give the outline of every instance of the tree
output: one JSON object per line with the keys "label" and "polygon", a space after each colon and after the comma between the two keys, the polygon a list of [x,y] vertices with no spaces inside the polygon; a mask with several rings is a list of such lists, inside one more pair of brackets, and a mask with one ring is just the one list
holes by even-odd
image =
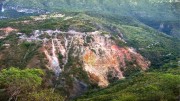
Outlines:
{"label": "tree", "polygon": [[[43,71],[39,69],[26,69],[22,70],[12,67],[9,69],[3,69],[0,73],[0,91],[1,89],[2,93],[5,93],[6,97],[2,96],[5,98],[4,100],[8,100],[9,101],[13,100],[17,100],[18,98],[19,97],[30,92],[35,90],[36,89],[41,85],[42,79],[40,76],[44,75]],[[0,100],[4,99],[1,96],[0,95]],[[7,97],[9,99],[6,99]],[[1,91],[0,93],[1,95]]]}
{"label": "tree", "polygon": [[44,89],[46,90],[42,90],[37,92],[33,92],[29,94],[23,98],[20,98],[20,101],[64,101],[64,99],[61,95],[57,93],[53,93],[51,89]]}

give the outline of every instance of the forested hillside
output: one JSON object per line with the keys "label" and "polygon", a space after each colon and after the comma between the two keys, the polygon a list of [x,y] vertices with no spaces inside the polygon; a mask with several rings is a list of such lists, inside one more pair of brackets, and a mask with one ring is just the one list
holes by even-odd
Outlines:
{"label": "forested hillside", "polygon": [[47,0],[6,0],[4,3],[5,6],[21,7],[30,8],[35,8],[42,9],[53,12],[55,11],[58,12],[86,12],[97,13],[116,16],[118,18],[122,16],[126,16],[135,18],[144,23],[158,30],[166,33],[166,34],[174,36],[179,38],[179,21],[180,13],[179,15],[180,9],[180,2],[177,0],[113,0],[113,2],[109,0],[81,0],[83,1],[75,0],[52,0],[47,2]]}

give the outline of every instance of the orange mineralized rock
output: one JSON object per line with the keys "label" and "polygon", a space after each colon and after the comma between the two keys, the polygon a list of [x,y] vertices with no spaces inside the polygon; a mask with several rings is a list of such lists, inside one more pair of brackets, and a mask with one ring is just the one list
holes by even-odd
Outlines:
{"label": "orange mineralized rock", "polygon": [[18,29],[16,29],[9,27],[5,27],[7,28],[0,28],[0,30],[4,31],[6,34],[10,34],[9,33],[14,31],[18,31]]}
{"label": "orange mineralized rock", "polygon": [[96,57],[95,52],[94,54],[91,50],[87,50],[87,51],[83,58],[84,62],[90,65],[94,65],[96,60],[95,61]]}
{"label": "orange mineralized rock", "polygon": [[148,68],[149,64],[149,62],[147,61],[139,54],[132,49],[127,47],[118,47],[117,45],[113,45],[110,47],[106,46],[100,47],[102,48],[106,47],[105,48],[104,52],[100,55],[95,54],[95,53],[97,50],[95,50],[95,52],[90,50],[90,49],[87,48],[83,56],[84,64],[85,64],[84,67],[85,69],[88,73],[91,79],[97,82],[99,86],[104,87],[108,85],[109,84],[108,79],[108,77],[107,77],[110,70],[113,70],[115,74],[114,75],[120,79],[124,78],[123,73],[120,68],[128,68],[126,64],[126,61],[133,61],[135,58],[135,64],[139,65],[142,69],[142,70],[146,70]]}
{"label": "orange mineralized rock", "polygon": [[[44,43],[44,47],[43,51],[46,57],[49,62],[49,69],[53,70],[55,68],[54,70],[58,70],[56,69],[55,67],[59,67],[55,64],[61,65],[61,67],[64,67],[67,63],[70,56],[72,56],[76,57],[81,60],[78,61],[83,61],[82,65],[83,69],[87,72],[90,80],[96,83],[101,87],[105,87],[109,85],[108,76],[110,75],[119,79],[123,79],[124,77],[124,71],[122,70],[126,70],[126,68],[138,67],[142,70],[145,70],[149,68],[150,62],[145,59],[145,58],[135,51],[135,49],[128,47],[120,47],[116,45],[115,41],[110,38],[110,36],[106,35],[106,36],[97,31],[95,32],[82,33],[80,32],[70,31],[65,35],[61,34],[57,34],[54,38]],[[57,53],[62,55],[62,63],[58,63],[58,57]],[[90,40],[87,43],[87,41],[88,36]],[[130,62],[131,64],[128,63]]]}

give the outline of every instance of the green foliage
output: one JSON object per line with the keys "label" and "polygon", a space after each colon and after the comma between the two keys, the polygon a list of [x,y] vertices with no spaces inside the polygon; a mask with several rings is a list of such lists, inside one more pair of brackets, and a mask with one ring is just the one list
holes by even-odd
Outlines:
{"label": "green foliage", "polygon": [[25,42],[21,44],[23,48],[24,47],[27,48],[27,49],[31,47],[37,45],[35,43],[29,42]]}
{"label": "green foliage", "polygon": [[180,15],[177,13],[179,10],[178,5],[180,4],[177,2],[167,3],[170,1],[168,0],[162,0],[161,4],[159,0],[132,0],[134,1],[126,0],[115,0],[112,2],[108,0],[94,0],[82,1],[84,2],[77,0],[52,0],[51,2],[47,2],[47,0],[27,0],[29,1],[21,0],[15,0],[11,1],[11,0],[5,3],[7,4],[5,5],[16,6],[31,8],[38,8],[45,9],[49,11],[62,11],[69,12],[71,11],[76,12],[80,12],[89,11],[101,13],[106,13],[114,15],[130,16],[134,16],[146,18],[156,20],[157,20],[178,19],[174,14]]}
{"label": "green foliage", "polygon": [[42,82],[43,81],[42,77],[44,76],[44,72],[40,69],[26,69],[22,70],[12,67],[9,69],[3,69],[0,73],[0,100],[3,101],[11,100],[26,101],[24,100],[31,101],[41,101],[39,100],[48,101],[64,101],[64,99],[61,95],[56,92],[53,91],[53,89],[41,88]]}
{"label": "green foliage", "polygon": [[46,90],[42,90],[38,92],[33,92],[29,94],[27,94],[29,95],[25,97],[20,99],[20,101],[64,101],[64,99],[61,95],[57,93],[53,93],[52,90],[48,89]]}
{"label": "green foliage", "polygon": [[178,100],[179,92],[180,87],[179,89],[180,76],[175,74],[169,73],[151,72],[147,73],[143,73],[137,74],[127,79],[119,81],[111,85],[107,88],[98,90],[99,91],[94,91],[88,92],[83,96],[77,99],[77,101],[120,101],[174,101]]}
{"label": "green foliage", "polygon": [[[0,89],[5,89],[5,91],[3,93],[7,94],[9,99],[10,100],[18,98],[18,96],[21,96],[28,93],[33,91],[39,87],[41,85],[42,79],[40,76],[44,75],[43,71],[39,69],[26,69],[22,70],[12,67],[9,69],[3,69],[0,73]],[[3,101],[3,98],[7,98],[2,96],[0,97]]]}
{"label": "green foliage", "polygon": [[89,78],[87,72],[83,70],[82,64],[78,57],[73,57],[71,53],[71,51],[72,51],[74,50],[70,50],[69,55],[68,63],[65,65],[64,72],[62,72],[62,77],[66,79],[65,80],[66,84],[70,87],[68,88],[72,88],[73,86],[74,78],[78,79],[79,80],[88,84],[90,83],[89,80]]}
{"label": "green foliage", "polygon": [[87,83],[89,83],[89,79],[87,74],[83,69],[82,67],[76,67],[72,68],[70,73],[74,75],[78,80],[81,80]]}
{"label": "green foliage", "polygon": [[26,30],[25,28],[19,31],[22,33],[24,33],[28,35],[29,34],[33,31],[32,30],[28,28]]}
{"label": "green foliage", "polygon": [[87,43],[89,43],[94,40],[92,37],[88,36],[86,37]]}
{"label": "green foliage", "polygon": [[[180,49],[179,45],[180,41],[179,40],[168,36],[162,33],[156,31],[146,26],[140,26],[138,27],[126,25],[121,25],[123,26],[119,26],[121,30],[124,35],[124,37],[128,43],[127,43],[128,45],[136,48],[140,53],[151,61],[153,66],[155,67],[159,67],[171,60],[172,60],[177,57],[178,59],[179,55],[179,51],[178,50]],[[167,56],[168,54],[172,54],[168,56]]]}
{"label": "green foliage", "polygon": [[[132,22],[135,22],[134,19],[137,19],[142,22],[156,29],[158,29],[161,23],[162,24],[163,23],[168,26],[172,27],[172,29],[167,27],[162,32],[173,34],[171,35],[179,37],[178,30],[179,30],[179,26],[174,23],[168,23],[171,22],[179,22],[180,13],[179,15],[180,10],[179,5],[180,7],[180,3],[173,0],[171,2],[168,0],[119,0],[115,0],[111,2],[107,0],[87,0],[83,1],[75,0],[53,0],[49,1],[45,0],[28,0],[30,1],[22,0],[9,0],[4,4],[7,6],[16,6],[28,8],[36,8],[43,9],[48,11],[65,13],[76,12],[74,13],[81,12],[87,12],[90,14],[101,14],[96,17],[102,18],[100,19],[104,18],[104,15],[112,15],[107,19],[112,20],[116,20],[115,22],[119,24],[124,23],[128,24]],[[93,30],[93,27],[85,24],[83,25],[79,24],[71,27],[79,28],[77,29],[81,30]],[[46,24],[41,25],[41,28],[54,28],[52,24],[48,23],[44,23]],[[11,14],[15,16],[15,18],[18,14],[14,13],[14,11],[8,12],[11,16]],[[69,26],[67,25],[63,25],[65,26],[61,26],[61,29],[65,29]],[[28,32],[31,30],[26,29],[22,31],[24,32]],[[137,26],[137,24],[133,23],[133,26]],[[122,19],[122,22],[119,22],[119,19]],[[168,32],[167,31],[167,29],[171,29]],[[27,14],[22,14],[22,16],[26,15]],[[7,15],[9,14],[4,14]]]}
{"label": "green foliage", "polygon": [[[33,80],[30,82],[35,83],[35,81],[38,85],[41,84],[42,79],[38,76],[40,76],[44,74],[40,69],[26,69],[22,70],[12,67],[9,69],[3,69],[0,73],[1,76],[0,77],[1,80],[0,81],[1,84],[5,85],[9,85],[10,83],[14,83],[11,81],[16,80],[25,80],[25,81],[29,79],[29,80]],[[29,82],[31,81],[26,81]]]}
{"label": "green foliage", "polygon": [[[105,89],[101,89],[95,92],[89,92],[77,100],[112,101],[142,101],[151,99],[154,100],[176,100],[179,93],[179,70],[177,62],[168,62],[179,57],[179,39],[170,37],[151,28],[141,23],[137,20],[135,20],[137,16],[133,19],[130,14],[135,11],[139,16],[138,11],[143,15],[141,12],[148,12],[145,15],[151,14],[147,18],[151,20],[155,20],[159,21],[164,20],[177,20],[172,13],[172,12],[164,8],[167,4],[167,8],[171,8],[170,5],[165,3],[159,4],[155,8],[154,0],[150,3],[147,1],[136,1],[141,3],[131,11],[133,5],[127,1],[118,0],[112,1],[104,0],[84,1],[80,4],[76,1],[68,0],[53,0],[42,5],[41,2],[32,0],[15,0],[6,4],[9,5],[19,4],[22,6],[36,7],[54,10],[61,10],[80,12],[85,9],[86,13],[73,13],[73,18],[68,20],[64,20],[61,18],[55,18],[42,21],[33,21],[31,18],[23,19],[0,21],[0,27],[5,27],[10,26],[19,29],[19,31],[28,35],[31,35],[32,31],[37,30],[51,30],[59,29],[63,31],[73,30],[85,32],[89,32],[97,30],[104,31],[102,35],[110,33],[113,34],[111,38],[113,40],[121,47],[131,46],[136,48],[140,53],[151,61],[153,66],[157,67],[162,66],[161,71],[155,72],[136,74],[140,72],[140,70],[136,68],[129,68],[122,71],[130,78],[118,82]],[[58,100],[63,100],[62,96],[57,93],[52,93],[51,90],[42,90],[40,86],[41,84],[42,78],[28,69],[23,70],[12,68],[8,70],[2,70],[5,74],[0,73],[0,101],[3,97],[6,101],[15,92],[13,96],[23,101],[26,100],[45,100],[49,101]],[[39,43],[22,42],[19,46],[18,37],[14,33],[5,39],[0,40],[0,46],[5,43],[10,43],[11,47],[7,49],[1,47],[3,55],[0,64],[3,68],[11,66],[17,66],[21,68],[26,67],[30,59],[37,54]],[[82,67],[82,61],[69,55],[69,59],[61,76],[63,82],[59,82],[64,86],[62,88],[68,92],[73,87],[74,77],[83,82],[89,84],[89,79],[87,74]],[[124,39],[127,43],[120,41],[117,37],[118,34],[122,34]],[[30,23],[24,25],[18,22],[22,20],[30,20]],[[92,37],[87,37],[87,42],[93,41]],[[58,57],[61,62],[62,60],[63,56],[59,53]],[[128,67],[132,67],[132,63],[128,62]],[[162,17],[164,13],[170,16]],[[39,58],[43,60],[44,58],[42,54]],[[114,82],[115,77],[109,79]],[[174,29],[175,34],[179,29]],[[43,2],[48,2],[45,0],[40,0]],[[71,48],[69,53],[74,50]],[[41,65],[46,64],[43,61]],[[128,7],[131,9],[124,9]],[[162,12],[158,13],[160,9]],[[133,73],[135,76],[132,76]]]}
{"label": "green foliage", "polygon": [[[121,16],[122,17],[116,17],[112,15],[106,14],[101,14],[88,12],[87,14],[85,13],[73,13],[73,18],[68,20],[64,20],[61,18],[56,18],[48,19],[44,21],[35,21],[37,22],[32,21],[28,24],[21,24],[17,23],[16,24],[17,20],[5,21],[0,22],[1,23],[6,25],[7,26],[11,26],[16,28],[20,30],[21,31],[28,29],[28,31],[23,32],[29,35],[30,35],[33,30],[42,30],[53,29],[51,30],[59,29],[63,31],[73,30],[86,32],[91,31],[97,30],[101,30],[104,32],[113,34],[111,38],[120,46],[122,47],[126,46],[130,46],[136,48],[139,53],[140,53],[146,58],[151,61],[153,67],[157,68],[161,66],[165,63],[168,63],[169,61],[179,57],[179,51],[180,47],[179,46],[180,40],[169,36],[159,32],[145,25],[144,25],[133,18],[129,17],[125,17]],[[20,64],[18,59],[18,61],[11,64],[16,64],[12,66],[25,67],[26,63],[21,61],[22,66],[19,66],[16,63]],[[117,36],[117,35],[122,34],[124,40],[128,43],[125,43],[119,40]],[[87,37],[87,42],[89,42],[94,39]],[[24,50],[19,50],[22,52],[15,52],[18,53],[24,53]],[[5,67],[8,67],[13,65],[5,65]],[[16,42],[17,38],[13,41],[11,42]],[[169,56],[165,56],[169,54],[172,54]],[[87,43],[83,44],[87,46]],[[10,39],[6,39],[8,40],[12,39],[11,37]],[[7,22],[11,22],[12,23],[7,23]],[[1,44],[3,43],[5,42],[1,42]],[[23,56],[22,54],[19,56]]]}
{"label": "green foliage", "polygon": [[10,67],[13,66],[23,68],[25,68],[30,60],[32,59],[35,54],[37,54],[37,50],[39,47],[39,43],[37,42],[38,43],[28,42],[22,42],[20,45],[18,42],[18,37],[13,33],[14,34],[7,36],[4,40],[0,41],[3,43],[7,43],[11,45],[7,50],[7,48],[3,48],[1,47],[2,50],[1,51],[2,53],[0,54],[4,54],[3,58],[1,58],[0,64],[2,68]]}

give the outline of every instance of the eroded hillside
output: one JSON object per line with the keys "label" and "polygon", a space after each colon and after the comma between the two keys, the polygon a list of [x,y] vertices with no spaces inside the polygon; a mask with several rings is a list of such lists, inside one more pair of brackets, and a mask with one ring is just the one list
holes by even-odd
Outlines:
{"label": "eroded hillside", "polygon": [[[107,87],[110,83],[126,77],[130,75],[139,71],[143,71],[147,70],[150,66],[153,58],[160,59],[165,55],[169,57],[178,58],[173,55],[179,53],[174,49],[165,49],[168,47],[173,47],[172,44],[176,47],[176,41],[172,40],[173,38],[166,35],[162,33],[159,33],[148,27],[140,23],[134,22],[140,27],[137,27],[121,22],[125,25],[117,25],[113,22],[108,22],[103,19],[100,19],[83,14],[68,15],[58,14],[51,14],[49,15],[34,16],[15,20],[5,21],[1,21],[1,37],[0,41],[1,43],[0,60],[1,68],[5,68],[9,67],[14,66],[21,68],[26,68],[38,67],[45,70],[49,76],[44,84],[44,85],[49,86],[55,85],[53,86],[58,89],[62,89],[69,93],[69,96],[72,97],[76,96],[87,90],[90,87]],[[168,40],[170,44],[165,44]],[[173,53],[168,53],[171,51]],[[147,55],[143,53],[148,53]]]}

